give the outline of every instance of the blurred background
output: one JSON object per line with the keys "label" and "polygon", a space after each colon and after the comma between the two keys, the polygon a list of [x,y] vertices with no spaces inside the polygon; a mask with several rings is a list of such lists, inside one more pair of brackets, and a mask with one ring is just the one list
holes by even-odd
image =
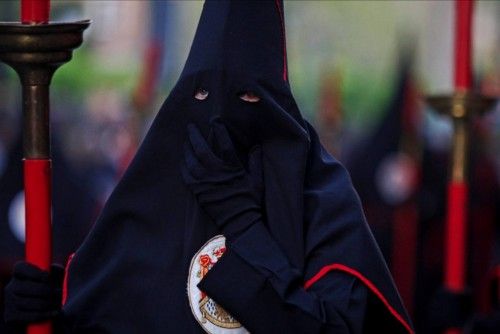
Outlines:
{"label": "blurred background", "polygon": [[[384,254],[410,314],[421,331],[429,332],[429,311],[441,286],[443,266],[443,222],[445,217],[446,185],[452,130],[450,119],[438,115],[423,102],[425,95],[453,92],[453,38],[454,10],[452,1],[285,1],[288,54],[291,86],[303,115],[316,126],[326,148],[348,168],[363,203],[368,220]],[[114,186],[129,163],[156,113],[178,78],[189,49],[203,3],[199,1],[52,1],[51,19],[55,21],[93,20],[85,34],[83,46],[76,50],[73,60],[55,73],[51,93],[52,142],[54,162],[54,244],[56,261],[64,263],[67,255],[78,247]],[[497,311],[500,294],[500,190],[500,106],[474,121],[470,159],[471,192],[469,205],[468,284],[472,302],[471,319],[486,319]],[[7,283],[12,264],[23,257],[24,207],[22,188],[20,132],[21,100],[19,79],[10,68],[0,64],[0,285]],[[500,96],[500,2],[477,0],[474,19],[474,85],[477,90],[489,96]],[[0,4],[0,21],[18,21],[19,1],[2,0]]]}

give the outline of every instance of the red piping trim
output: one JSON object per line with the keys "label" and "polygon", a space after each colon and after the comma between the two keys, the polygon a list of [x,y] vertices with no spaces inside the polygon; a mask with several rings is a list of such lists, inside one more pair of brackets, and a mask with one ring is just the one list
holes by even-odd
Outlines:
{"label": "red piping trim", "polygon": [[73,258],[75,254],[76,253],[72,253],[68,258],[65,268],[63,284],[62,297],[62,306],[64,306],[66,302],[67,297],[67,293],[68,275],[69,267]]}
{"label": "red piping trim", "polygon": [[351,268],[341,264],[332,264],[324,267],[315,275],[304,284],[304,288],[307,289],[314,284],[329,272],[333,270],[339,270],[345,272],[354,276],[362,282],[381,300],[384,305],[389,311],[405,328],[410,334],[414,334],[414,333],[410,326],[396,310],[392,307],[384,296],[373,283],[360,273],[357,271]]}
{"label": "red piping trim", "polygon": [[283,80],[285,81],[289,80],[287,78],[287,53],[286,46],[285,27],[283,13],[280,5],[279,0],[275,0],[276,7],[280,18],[282,34],[283,54]]}

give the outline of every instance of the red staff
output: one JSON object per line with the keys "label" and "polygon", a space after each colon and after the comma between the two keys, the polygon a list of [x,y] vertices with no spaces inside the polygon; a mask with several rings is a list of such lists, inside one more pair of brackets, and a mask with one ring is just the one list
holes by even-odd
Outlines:
{"label": "red staff", "polygon": [[[467,211],[468,184],[466,179],[468,147],[468,135],[467,122],[455,122],[451,168],[451,176],[448,186],[448,198],[446,228],[446,249],[445,256],[446,262],[444,282],[446,288],[454,292],[464,292],[466,269],[465,264],[467,225],[466,219]],[[471,29],[473,5],[473,0],[456,0],[455,64],[455,93],[467,94],[472,88],[471,62]]]}
{"label": "red staff", "polygon": [[[469,139],[468,122],[463,118],[455,118],[454,126],[453,149],[451,159],[451,175],[448,187],[448,194],[445,236],[445,261],[444,284],[447,289],[456,293],[463,293],[466,285],[466,251],[467,221],[466,221],[468,205],[467,159],[469,150],[468,143]],[[471,36],[473,4],[473,0],[456,0],[455,47],[455,92],[461,94],[467,94],[472,88],[471,52]],[[448,329],[447,334],[461,333],[460,329]]]}
{"label": "red staff", "polygon": [[[33,100],[26,97],[30,94],[33,98],[38,97],[45,99],[44,93],[39,86],[32,86],[23,91],[23,108],[38,109],[38,113],[25,112],[25,122],[31,123],[36,126],[29,134],[27,129],[23,129],[24,145],[23,155],[26,222],[26,236],[25,251],[26,261],[48,271],[50,267],[52,256],[51,212],[51,170],[49,125],[44,123],[48,122],[48,106],[38,105],[32,105]],[[21,0],[21,23],[26,24],[48,24],[49,18],[50,0]],[[46,334],[52,331],[50,322],[30,325],[27,330],[27,334]],[[40,116],[45,120],[38,122],[33,119],[26,119],[28,115],[35,117]]]}
{"label": "red staff", "polygon": [[[44,270],[49,270],[52,258],[51,208],[51,169],[50,146],[49,87],[53,74],[58,67],[71,59],[73,49],[81,45],[83,30],[89,26],[89,20],[72,23],[49,23],[50,0],[21,0],[21,23],[0,23],[0,60],[8,64],[15,69],[21,80],[23,96],[23,136],[24,178],[26,213],[26,261],[35,265]],[[50,334],[53,330],[50,322],[30,325],[27,330],[28,334]]]}
{"label": "red staff", "polygon": [[[440,112],[451,115],[454,127],[453,144],[451,155],[451,171],[447,197],[447,212],[445,230],[445,253],[444,286],[453,293],[463,293],[466,285],[466,277],[467,219],[468,190],[467,169],[469,146],[470,119],[473,115],[487,110],[493,104],[494,99],[482,97],[472,92],[471,44],[473,0],[456,0],[455,47],[455,93],[451,96],[441,96],[429,98],[429,103]],[[447,334],[457,334],[462,331],[458,328],[447,329]]]}
{"label": "red staff", "polygon": [[47,24],[49,20],[50,4],[50,0],[21,0],[21,22],[24,24]]}

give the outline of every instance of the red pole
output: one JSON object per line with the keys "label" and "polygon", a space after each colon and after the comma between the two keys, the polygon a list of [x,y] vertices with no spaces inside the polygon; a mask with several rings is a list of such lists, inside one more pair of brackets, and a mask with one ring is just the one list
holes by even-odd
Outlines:
{"label": "red pole", "polygon": [[49,22],[50,0],[21,0],[21,22],[24,24],[45,24]]}
{"label": "red pole", "polygon": [[[24,159],[24,166],[25,198],[26,220],[26,261],[35,265],[44,270],[49,271],[52,257],[51,250],[51,243],[52,239],[51,230],[51,163],[50,159]],[[27,331],[28,334],[48,334],[52,333],[52,323],[49,321],[41,323],[29,325]]]}
{"label": "red pole", "polygon": [[[462,120],[455,123],[454,144],[452,155],[451,177],[448,187],[448,194],[446,226],[444,284],[447,289],[453,292],[460,293],[464,291],[466,282],[467,213],[468,193],[468,186],[466,175],[468,148],[468,132],[466,120]],[[466,93],[472,89],[471,45],[473,0],[456,0],[455,47],[455,92],[460,93]],[[453,328],[447,330],[446,334],[456,334],[461,333],[461,329]]]}
{"label": "red pole", "polygon": [[[10,65],[17,73],[20,79],[22,88],[23,114],[23,144],[26,215],[26,261],[44,270],[49,270],[51,261],[51,187],[50,130],[49,91],[51,80],[54,73],[59,67],[71,59],[73,50],[82,44],[83,38],[83,32],[91,22],[87,20],[69,23],[53,23],[41,24],[48,20],[49,0],[22,0],[22,21],[35,24],[24,24],[5,22],[0,22],[0,61]],[[48,334],[52,333],[50,320],[46,322],[28,326],[28,334]],[[42,8],[42,11],[27,10],[33,8]]]}
{"label": "red pole", "polygon": [[468,91],[472,86],[471,55],[472,46],[471,42],[472,24],[473,0],[456,0],[455,4],[456,8],[455,39],[455,89],[458,91]]}
{"label": "red pole", "polygon": [[465,287],[465,278],[466,268],[465,264],[466,250],[466,242],[467,226],[466,217],[467,213],[468,185],[464,182],[451,182],[448,186],[448,192],[446,236],[446,257],[445,284],[448,289],[454,292],[462,292]]}
{"label": "red pole", "polygon": [[[472,19],[474,0],[455,0],[456,11],[455,40],[455,91],[453,95],[432,96],[427,99],[429,104],[439,112],[452,117],[454,129],[453,138],[453,145],[451,155],[451,177],[448,185],[447,204],[447,214],[445,228],[445,256],[443,284],[445,288],[455,293],[463,293],[467,283],[467,238],[468,234],[467,217],[468,193],[467,168],[468,161],[469,137],[471,119],[474,115],[483,113],[492,108],[496,99],[477,94],[472,91],[472,69],[471,65],[472,51]],[[454,334],[461,333],[462,328],[451,328],[446,331],[447,334]]]}
{"label": "red pole", "polygon": [[[52,258],[51,210],[51,165],[49,145],[43,145],[45,149],[41,150],[26,150],[27,143],[25,142],[24,163],[24,178],[26,221],[26,241],[25,245],[26,261],[35,265],[41,269],[49,271]],[[50,0],[21,0],[21,23],[26,24],[47,24],[49,20]],[[28,325],[27,334],[52,334],[52,325],[50,321]],[[45,118],[44,123],[40,124],[42,137],[37,136],[32,133],[24,133],[25,141],[30,138],[43,141],[49,143],[49,120]],[[41,104],[37,106],[43,111],[41,115],[48,115],[48,111]],[[23,131],[35,131],[31,127]]]}

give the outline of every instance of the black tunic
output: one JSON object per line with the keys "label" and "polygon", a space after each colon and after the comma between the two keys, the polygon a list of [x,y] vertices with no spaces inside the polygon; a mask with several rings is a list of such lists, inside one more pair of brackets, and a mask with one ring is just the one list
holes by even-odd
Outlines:
{"label": "black tunic", "polygon": [[[74,333],[243,333],[246,329],[254,333],[387,332],[412,332],[411,325],[379,250],[365,221],[359,201],[344,168],[323,150],[315,132],[302,118],[290,90],[288,79],[282,1],[206,1],[190,54],[180,79],[161,109],[130,167],[108,201],[95,227],[69,264],[66,284],[67,295],[63,311],[68,330]],[[194,122],[207,136],[210,120],[219,117],[229,130],[244,163],[248,150],[258,143],[262,148],[264,187],[263,222],[253,226],[233,240],[224,240],[216,225],[207,217],[182,181],[180,168],[187,125]],[[238,97],[248,90],[260,97],[259,103],[247,103]],[[192,97],[201,89],[209,94],[203,102]]]}

